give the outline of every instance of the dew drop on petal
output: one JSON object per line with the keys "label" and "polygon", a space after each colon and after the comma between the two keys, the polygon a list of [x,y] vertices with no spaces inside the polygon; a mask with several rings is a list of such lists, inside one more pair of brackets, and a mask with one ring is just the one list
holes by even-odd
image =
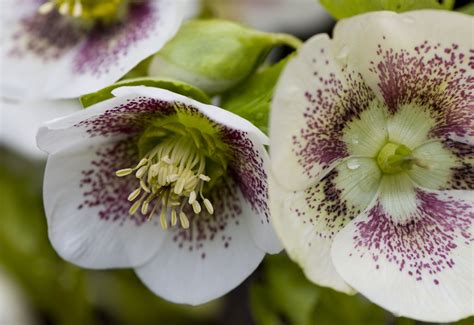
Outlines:
{"label": "dew drop on petal", "polygon": [[360,164],[358,160],[354,159],[347,162],[347,168],[351,170],[355,170],[359,168],[360,166]]}
{"label": "dew drop on petal", "polygon": [[336,56],[335,55],[336,60],[341,61],[346,61],[347,57],[348,57],[349,51],[348,47],[345,45],[344,44],[338,52]]}

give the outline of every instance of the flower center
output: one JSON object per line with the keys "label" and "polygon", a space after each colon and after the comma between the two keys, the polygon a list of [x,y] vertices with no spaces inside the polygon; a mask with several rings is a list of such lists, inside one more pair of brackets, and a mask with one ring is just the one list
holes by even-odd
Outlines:
{"label": "flower center", "polygon": [[225,156],[226,149],[222,143],[215,134],[210,134],[176,121],[169,121],[149,127],[139,139],[139,150],[145,152],[135,167],[118,170],[115,175],[122,177],[130,175],[134,173],[138,184],[137,188],[129,194],[128,200],[134,202],[129,211],[129,215],[134,215],[138,210],[150,220],[154,215],[159,213],[162,229],[168,229],[168,221],[173,226],[177,225],[179,219],[181,227],[188,228],[190,224],[190,215],[197,216],[203,215],[210,216],[214,213],[214,208],[211,202],[212,188],[221,181],[227,167]]}
{"label": "flower center", "polygon": [[393,174],[409,170],[413,167],[414,164],[417,164],[417,160],[412,156],[412,152],[409,148],[402,144],[387,142],[382,148],[379,152],[377,156],[377,161],[378,165],[382,172],[389,174]]}
{"label": "flower center", "polygon": [[69,16],[80,19],[84,21],[91,21],[114,22],[121,19],[125,15],[128,0],[49,0],[40,6],[39,13],[46,14],[53,10],[57,10],[61,14],[65,16]]}

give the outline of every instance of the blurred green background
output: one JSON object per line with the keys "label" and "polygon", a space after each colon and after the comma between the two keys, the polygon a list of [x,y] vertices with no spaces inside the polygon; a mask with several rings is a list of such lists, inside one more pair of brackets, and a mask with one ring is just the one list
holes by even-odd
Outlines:
{"label": "blurred green background", "polygon": [[[298,266],[293,263],[283,254],[267,257],[255,273],[240,286],[224,297],[203,306],[195,307],[171,304],[155,296],[145,288],[130,270],[89,271],[78,268],[60,259],[49,244],[41,196],[41,177],[45,162],[30,161],[2,147],[0,156],[0,325],[41,324],[197,324],[257,324],[272,325],[295,324],[376,324],[399,325],[422,324],[409,319],[397,318],[360,296],[350,296],[313,285],[306,280]],[[9,285],[14,287],[13,291],[4,291],[6,275]],[[474,317],[456,324],[473,324]]]}

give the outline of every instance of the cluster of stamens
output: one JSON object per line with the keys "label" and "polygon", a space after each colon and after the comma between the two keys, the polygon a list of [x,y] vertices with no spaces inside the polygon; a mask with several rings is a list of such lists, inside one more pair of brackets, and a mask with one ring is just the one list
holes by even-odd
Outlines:
{"label": "cluster of stamens", "polygon": [[118,18],[125,1],[123,0],[106,0],[108,1],[100,0],[49,0],[41,5],[38,9],[39,14],[47,14],[56,9],[61,15],[90,20],[98,19],[105,20],[113,20]]}
{"label": "cluster of stamens", "polygon": [[[192,137],[188,136],[168,138],[158,144],[143,157],[135,167],[118,170],[115,175],[122,177],[134,174],[140,185],[128,195],[128,200],[133,203],[128,214],[133,215],[140,209],[141,213],[150,219],[158,212],[160,216],[160,222],[163,229],[167,230],[169,218],[172,226],[177,225],[179,219],[181,227],[189,228],[190,221],[185,211],[193,211],[196,216],[203,212],[202,204],[209,215],[214,214],[214,209],[210,200],[204,196],[203,191],[206,182],[210,182],[211,178],[205,174],[206,166],[206,158],[203,153],[196,149]],[[186,210],[186,205],[192,208]]]}

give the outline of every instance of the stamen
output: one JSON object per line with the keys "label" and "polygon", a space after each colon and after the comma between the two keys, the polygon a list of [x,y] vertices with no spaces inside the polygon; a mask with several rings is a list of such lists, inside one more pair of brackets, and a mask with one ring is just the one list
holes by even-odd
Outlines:
{"label": "stamen", "polygon": [[80,1],[81,0],[75,0],[74,6],[73,9],[73,17],[80,17],[82,13],[82,5]]}
{"label": "stamen", "polygon": [[124,168],[126,169],[122,169],[115,172],[116,176],[121,177],[129,175],[134,171],[132,168]]}
{"label": "stamen", "polygon": [[174,226],[177,224],[177,213],[175,209],[173,208],[171,212],[171,225]]}
{"label": "stamen", "polygon": [[148,171],[148,166],[142,166],[144,167],[140,167],[136,173],[136,177],[138,178],[142,178],[144,174]]}
{"label": "stamen", "polygon": [[58,11],[59,11],[59,13],[63,15],[67,15],[69,11],[69,3],[67,2],[65,2],[61,4]]}
{"label": "stamen", "polygon": [[133,201],[139,196],[141,192],[141,188],[137,188],[137,189],[130,193],[128,197],[129,202],[130,201]]}
{"label": "stamen", "polygon": [[189,227],[189,221],[185,213],[184,212],[180,212],[180,214],[179,214],[181,226],[185,229],[188,229]]}
{"label": "stamen", "polygon": [[195,214],[199,214],[201,211],[201,206],[198,201],[194,201],[192,204],[192,207]]}
{"label": "stamen", "polygon": [[208,199],[204,199],[204,201],[203,202],[206,208],[210,215],[211,213],[211,216],[214,212],[214,209],[212,204]]}
{"label": "stamen", "polygon": [[55,5],[53,2],[45,2],[45,3],[41,5],[38,9],[38,13],[44,15],[49,13],[54,9]]}
{"label": "stamen", "polygon": [[196,199],[197,196],[195,191],[192,191],[190,194],[189,198],[188,203],[192,205]]}
{"label": "stamen", "polygon": [[[143,157],[135,167],[121,169],[115,172],[118,177],[122,177],[134,174],[134,178],[138,179],[139,187],[133,190],[128,196],[128,201],[133,202],[128,214],[133,215],[139,211],[150,220],[158,209],[161,227],[165,230],[170,226],[178,226],[178,220],[181,227],[185,229],[190,228],[190,220],[185,213],[193,213],[197,216],[201,214],[213,215],[215,210],[210,200],[204,196],[205,182],[210,182],[211,178],[206,175],[206,149],[209,144],[214,142],[211,136],[207,137],[199,133],[197,129],[190,131],[177,123],[162,129],[171,130],[178,136],[172,137],[166,137],[166,133],[161,135],[160,142]],[[222,154],[216,151],[216,157]]]}
{"label": "stamen", "polygon": [[165,230],[168,228],[168,224],[166,218],[166,212],[165,206],[162,206],[160,217],[160,221],[162,229]]}

